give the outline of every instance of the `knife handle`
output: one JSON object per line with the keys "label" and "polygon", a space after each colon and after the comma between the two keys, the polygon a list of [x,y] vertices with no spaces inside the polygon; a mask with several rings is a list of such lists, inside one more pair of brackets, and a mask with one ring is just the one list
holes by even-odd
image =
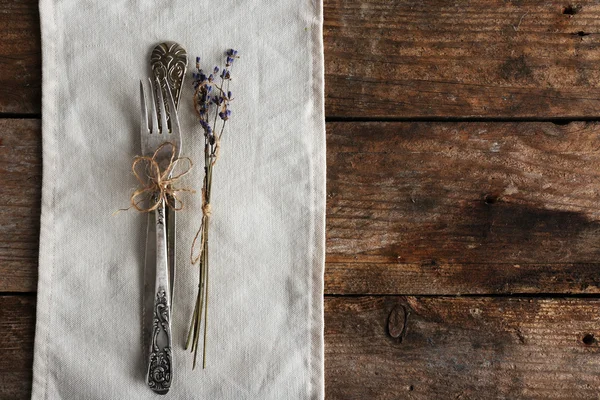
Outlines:
{"label": "knife handle", "polygon": [[169,391],[172,380],[172,346],[171,323],[171,303],[169,283],[169,266],[167,254],[165,208],[164,201],[161,200],[159,207],[155,210],[156,232],[156,276],[151,341],[148,364],[147,383],[152,390],[159,394],[165,394]]}
{"label": "knife handle", "polygon": [[165,210],[166,214],[167,238],[167,251],[169,266],[169,278],[171,305],[171,309],[173,309],[174,293],[176,267],[176,212],[170,207],[166,207]]}

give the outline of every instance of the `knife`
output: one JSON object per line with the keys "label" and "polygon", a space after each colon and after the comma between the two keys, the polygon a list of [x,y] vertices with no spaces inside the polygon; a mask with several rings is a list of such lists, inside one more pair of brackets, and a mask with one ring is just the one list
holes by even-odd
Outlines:
{"label": "knife", "polygon": [[[182,86],[187,66],[188,59],[186,50],[180,45],[174,42],[164,42],[155,46],[150,57],[150,63],[153,77],[157,77],[159,82],[168,81],[176,108],[178,108]],[[151,340],[149,328],[152,324],[154,297],[155,267],[156,255],[155,240],[156,236],[154,218],[151,212],[148,217],[144,275],[142,328],[144,348],[147,348],[146,344]],[[176,218],[175,213],[171,208],[166,207],[167,252],[169,267],[169,276],[171,297],[171,310],[174,303],[173,299],[176,261]],[[166,91],[165,83],[161,90]],[[167,120],[169,124],[170,119],[167,112]],[[166,99],[167,95],[161,96]]]}
{"label": "knife", "polygon": [[[176,108],[178,108],[182,86],[187,66],[188,59],[186,50],[180,44],[173,42],[165,42],[156,46],[152,52],[150,63],[153,74],[159,81],[164,83],[161,90],[167,91],[166,83],[168,83],[171,89]],[[173,299],[173,292],[175,276],[176,254],[176,218],[175,211],[168,207],[166,208],[167,243],[167,250],[169,263],[171,290],[171,299]],[[166,93],[163,97],[166,103],[167,98]],[[167,121],[170,122],[170,116],[167,114]]]}

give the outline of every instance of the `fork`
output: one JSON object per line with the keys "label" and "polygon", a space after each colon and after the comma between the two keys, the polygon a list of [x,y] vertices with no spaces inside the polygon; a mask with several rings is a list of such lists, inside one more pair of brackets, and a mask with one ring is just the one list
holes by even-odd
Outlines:
{"label": "fork", "polygon": [[[146,379],[148,386],[155,392],[159,394],[166,394],[171,386],[173,373],[171,319],[171,298],[169,268],[166,240],[165,201],[161,199],[155,213],[156,247],[156,270],[151,338]],[[149,127],[148,112],[144,84],[140,80],[141,112],[141,142],[144,155],[154,154],[159,147],[166,142],[172,143],[175,150],[175,159],[179,158],[181,146],[181,135],[177,112],[168,82],[166,82],[167,105],[169,109],[171,128],[169,132],[162,88],[157,78],[155,85],[150,81],[151,94],[150,105],[150,123]],[[171,152],[164,147],[156,155],[156,160],[162,170],[169,162],[171,158]],[[159,100],[155,102],[154,93],[156,92]]]}

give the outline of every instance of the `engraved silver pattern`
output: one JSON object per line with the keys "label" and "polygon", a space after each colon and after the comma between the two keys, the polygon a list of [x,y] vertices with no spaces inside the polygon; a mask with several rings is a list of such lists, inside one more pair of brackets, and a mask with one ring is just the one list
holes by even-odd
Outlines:
{"label": "engraved silver pattern", "polygon": [[[166,394],[171,386],[173,374],[173,360],[171,332],[171,303],[167,241],[167,235],[165,223],[164,201],[161,197],[154,213],[155,223],[150,225],[154,227],[155,245],[155,289],[152,297],[154,304],[150,307],[152,311],[151,325],[148,346],[148,361],[146,375],[147,384],[155,393]],[[166,129],[168,124],[166,118],[167,114],[162,90],[155,91],[155,86],[150,78],[151,92],[158,93],[156,97],[152,96],[149,113],[148,110],[143,82],[140,82],[141,118],[141,137],[143,154],[154,154],[159,165],[164,164],[172,156],[167,152],[155,152],[158,148],[167,142],[171,142],[178,158],[181,145],[181,133],[176,110],[170,89],[167,83],[167,106],[174,111],[171,115],[171,130]],[[161,118],[161,128],[159,128],[157,115]],[[149,121],[148,115],[152,116]]]}
{"label": "engraved silver pattern", "polygon": [[[161,84],[165,101],[169,97],[166,96],[167,84],[171,89],[171,94],[175,104],[175,110],[178,106],[182,87],[187,67],[188,57],[186,50],[180,44],[173,42],[166,42],[156,45],[151,54],[150,63],[153,75]],[[176,250],[176,212],[170,208],[166,208],[165,218],[167,229],[167,241],[170,276],[171,304],[172,305],[175,278]],[[168,124],[171,125],[170,112],[169,104],[165,103],[165,107]]]}
{"label": "engraved silver pattern", "polygon": [[150,388],[157,393],[166,393],[170,389],[172,376],[171,374],[172,356],[170,332],[168,328],[169,324],[169,305],[167,300],[166,291],[163,289],[157,293],[156,304],[154,311],[152,343],[147,381]]}
{"label": "engraved silver pattern", "polygon": [[185,49],[177,43],[171,42],[166,42],[158,45],[153,49],[151,56],[151,67],[154,75],[161,83],[163,90],[166,90],[166,81],[170,85],[176,108],[178,107],[180,97],[183,78],[187,68],[188,57]]}

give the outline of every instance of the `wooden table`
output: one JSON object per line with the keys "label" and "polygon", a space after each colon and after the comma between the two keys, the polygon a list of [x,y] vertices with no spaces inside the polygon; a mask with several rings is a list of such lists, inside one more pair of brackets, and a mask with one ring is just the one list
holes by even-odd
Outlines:
{"label": "wooden table", "polygon": [[[387,0],[324,0],[328,179],[326,284],[325,289],[326,399],[597,399],[600,391],[600,127],[596,121],[600,115],[600,5],[593,1],[566,2],[506,0],[472,0],[468,2]],[[41,174],[40,98],[41,94],[39,19],[36,0],[0,0],[0,332],[0,399],[28,399],[30,392],[35,315]]]}

